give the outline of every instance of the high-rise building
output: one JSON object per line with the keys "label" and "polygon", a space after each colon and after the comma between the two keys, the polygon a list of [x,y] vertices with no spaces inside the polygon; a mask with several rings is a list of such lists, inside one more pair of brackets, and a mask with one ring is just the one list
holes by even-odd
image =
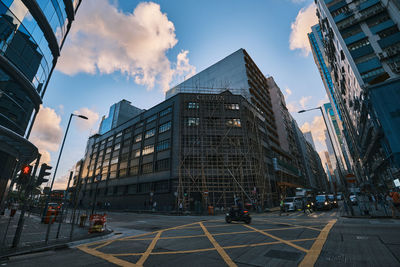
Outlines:
{"label": "high-rise building", "polygon": [[311,131],[308,131],[303,133],[305,139],[311,144],[314,149],[315,151],[315,148],[316,150],[315,145]]}
{"label": "high-rise building", "polygon": [[47,87],[48,82],[56,64],[60,51],[81,0],[43,0],[39,1],[31,0],[14,0],[12,1],[0,1],[0,140],[0,199],[2,204],[5,197],[10,180],[19,169],[19,165],[29,163],[37,157],[38,151],[36,147],[27,140]]}
{"label": "high-rise building", "polygon": [[317,0],[317,15],[319,19],[318,30],[323,49],[320,50],[333,84],[333,95],[343,123],[344,135],[355,166],[356,173],[360,183],[372,183],[378,186],[386,185],[392,188],[394,179],[400,177],[400,115],[398,104],[400,100],[400,33],[399,29],[400,21],[400,5],[398,1],[378,0],[359,0],[355,1],[333,0]]}
{"label": "high-rise building", "polygon": [[131,105],[131,102],[128,101],[124,99],[116,103],[110,107],[108,117],[103,116],[100,125],[99,130],[99,134],[103,134],[120,125],[128,120],[133,117],[134,117],[139,114],[145,110],[143,110]]}

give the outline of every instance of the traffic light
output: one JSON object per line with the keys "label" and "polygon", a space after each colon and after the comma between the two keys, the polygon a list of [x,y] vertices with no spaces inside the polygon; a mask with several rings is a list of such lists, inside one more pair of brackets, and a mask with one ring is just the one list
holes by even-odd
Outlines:
{"label": "traffic light", "polygon": [[18,180],[19,185],[20,184],[25,184],[29,181],[31,172],[32,170],[32,166],[28,165],[23,165],[20,172]]}
{"label": "traffic light", "polygon": [[44,178],[52,173],[47,171],[53,168],[50,166],[45,163],[44,162],[41,166],[40,170],[36,183],[37,186],[39,186],[43,183],[49,182],[47,181],[50,179]]}

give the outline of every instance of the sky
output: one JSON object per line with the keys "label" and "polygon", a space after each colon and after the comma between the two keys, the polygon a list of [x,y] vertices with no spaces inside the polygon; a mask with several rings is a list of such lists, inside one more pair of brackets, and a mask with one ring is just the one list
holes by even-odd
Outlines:
{"label": "sky", "polygon": [[255,62],[264,75],[273,77],[285,96],[287,107],[303,131],[312,131],[318,152],[326,149],[323,122],[318,110],[300,114],[297,111],[318,106],[328,101],[319,73],[312,56],[307,36],[311,26],[317,23],[314,0],[184,0],[165,0],[145,2],[130,0],[83,0],[61,52],[61,56],[47,88],[42,107],[36,119],[30,139],[39,149],[43,161],[55,166],[63,136],[71,113],[85,115],[88,120],[73,117],[64,148],[54,185],[54,189],[64,189],[69,172],[84,155],[88,137],[97,132],[102,115],[108,115],[109,106],[123,99],[130,101],[135,106],[142,109],[148,109],[165,99],[165,91],[227,56],[240,48],[244,48]]}

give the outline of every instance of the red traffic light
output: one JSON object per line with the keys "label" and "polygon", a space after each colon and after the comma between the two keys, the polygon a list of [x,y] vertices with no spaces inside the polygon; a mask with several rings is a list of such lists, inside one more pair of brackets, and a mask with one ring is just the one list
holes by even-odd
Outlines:
{"label": "red traffic light", "polygon": [[30,175],[31,169],[32,167],[30,165],[26,165],[22,167],[22,174],[28,175],[29,173]]}

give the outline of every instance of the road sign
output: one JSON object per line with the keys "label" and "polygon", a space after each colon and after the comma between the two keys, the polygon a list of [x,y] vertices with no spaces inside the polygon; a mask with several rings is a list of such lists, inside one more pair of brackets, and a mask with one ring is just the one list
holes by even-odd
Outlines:
{"label": "road sign", "polygon": [[209,192],[208,191],[204,191],[204,194],[207,195],[208,195]]}

